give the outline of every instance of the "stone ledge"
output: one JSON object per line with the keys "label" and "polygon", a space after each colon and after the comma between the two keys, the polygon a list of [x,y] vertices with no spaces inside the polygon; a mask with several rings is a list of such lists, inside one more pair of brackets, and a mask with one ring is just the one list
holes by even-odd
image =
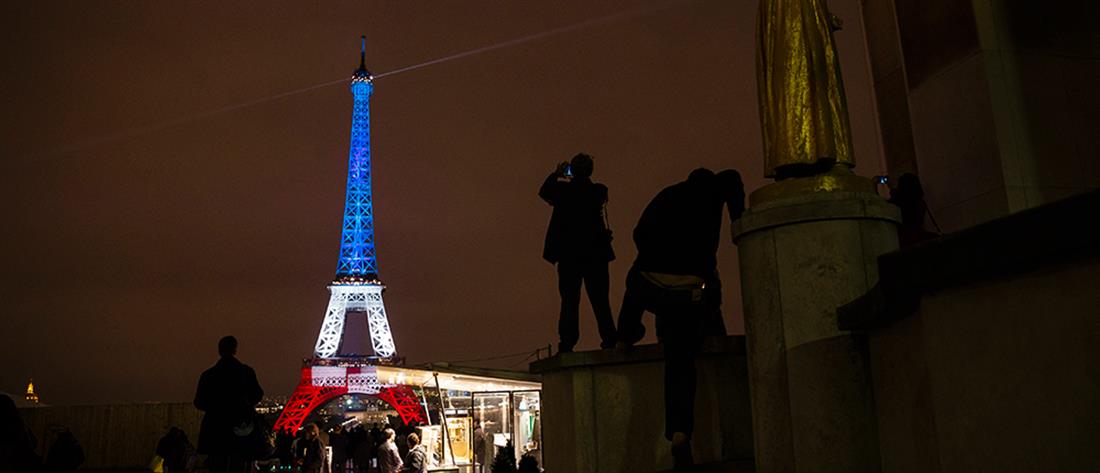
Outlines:
{"label": "stone ledge", "polygon": [[1100,190],[1095,190],[1056,202],[1013,214],[878,257],[879,282],[863,296],[837,309],[838,327],[842,330],[871,330],[885,327],[914,313],[922,296],[933,292],[983,281],[1009,277],[1055,266],[1100,259],[1100,227],[1094,220],[1100,213]]}
{"label": "stone ledge", "polygon": [[[755,463],[751,460],[734,460],[714,463],[700,464],[695,465],[691,470],[694,473],[755,473]],[[676,473],[675,470],[663,470],[657,473]]]}
{"label": "stone ledge", "polygon": [[[659,344],[635,345],[625,352],[615,349],[606,349],[558,354],[548,358],[531,363],[529,369],[531,373],[539,374],[573,368],[657,361],[663,360],[663,352]],[[745,338],[742,334],[722,337],[707,337],[698,356],[702,357],[732,354],[745,356]]]}
{"label": "stone ledge", "polygon": [[806,222],[847,219],[862,219],[883,220],[900,224],[900,210],[876,194],[852,192],[834,192],[813,194],[795,197],[751,207],[737,220],[733,222],[731,229],[732,238],[735,242],[747,234],[783,225]]}

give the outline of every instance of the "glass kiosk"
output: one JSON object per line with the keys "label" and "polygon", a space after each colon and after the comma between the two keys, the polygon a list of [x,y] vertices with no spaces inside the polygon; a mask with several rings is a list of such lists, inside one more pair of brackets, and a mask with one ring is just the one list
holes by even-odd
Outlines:
{"label": "glass kiosk", "polygon": [[425,368],[378,367],[378,381],[383,384],[401,384],[416,387],[429,424],[416,427],[422,442],[428,452],[429,472],[490,473],[490,466],[497,452],[511,444],[517,461],[525,455],[533,456],[542,465],[541,430],[541,384],[536,376],[523,373],[464,367],[429,365]]}
{"label": "glass kiosk", "polygon": [[526,455],[533,456],[542,466],[541,431],[541,394],[538,390],[527,391],[495,392],[472,392],[473,406],[473,423],[482,427],[482,439],[471,438],[471,450],[475,452],[479,446],[484,445],[481,455],[475,455],[485,467],[484,471],[488,473],[488,466],[499,450],[507,447],[510,440],[517,460]]}

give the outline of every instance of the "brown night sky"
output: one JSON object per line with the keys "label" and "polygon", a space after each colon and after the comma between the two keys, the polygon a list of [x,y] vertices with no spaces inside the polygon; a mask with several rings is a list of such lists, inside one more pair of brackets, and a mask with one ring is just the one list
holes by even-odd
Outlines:
{"label": "brown night sky", "polygon": [[[741,169],[750,191],[763,184],[753,56],[756,1],[692,0],[665,2],[583,0],[550,2],[469,1],[385,2],[6,2],[0,9],[2,87],[0,190],[4,219],[0,289],[0,391],[19,392],[32,375],[46,404],[190,400],[198,374],[216,360],[215,340],[228,333],[239,336],[242,360],[254,366],[268,394],[288,396],[317,336],[335,269],[344,192],[351,100],[346,84],[336,84],[212,115],[196,115],[348,77],[358,62],[358,35],[368,35],[368,66],[375,74],[624,11],[642,13],[376,80],[371,112],[378,258],[398,351],[412,363],[480,358],[531,350],[556,341],[557,295],[554,268],[539,258],[550,209],[536,195],[538,185],[556,163],[584,150],[596,158],[596,179],[608,185],[617,259],[612,265],[612,306],[617,309],[634,251],[629,234],[648,199],[698,166]],[[832,8],[847,24],[838,37],[852,114],[859,174],[879,174],[881,167],[857,0],[832,0]],[[725,231],[720,257],[730,332],[742,333],[736,253]],[[595,348],[598,341],[586,299],[582,304],[581,349]],[[523,368],[521,357],[497,361],[493,366]]]}

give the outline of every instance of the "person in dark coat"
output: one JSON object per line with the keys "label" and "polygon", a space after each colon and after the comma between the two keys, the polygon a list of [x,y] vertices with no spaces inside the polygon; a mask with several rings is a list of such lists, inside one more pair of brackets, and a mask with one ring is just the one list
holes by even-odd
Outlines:
{"label": "person in dark coat", "polygon": [[256,427],[255,405],[263,398],[263,391],[259,384],[253,369],[236,359],[237,341],[234,336],[225,336],[218,343],[219,360],[214,366],[203,372],[199,380],[194,401],[194,406],[205,413],[201,423],[197,449],[198,453],[207,454],[211,473],[242,472],[247,470],[249,458],[242,437],[248,431]]}
{"label": "person in dark coat", "polygon": [[317,424],[311,423],[306,426],[297,446],[301,463],[301,471],[304,473],[321,473],[323,469],[325,456],[324,451],[325,446],[321,438],[319,428]]}
{"label": "person in dark coat", "polygon": [[344,473],[349,455],[349,439],[343,427],[339,425],[329,434],[328,444],[332,451],[332,473]]}
{"label": "person in dark coat", "polygon": [[156,449],[156,454],[163,458],[163,467],[164,473],[182,473],[188,471],[189,462],[193,453],[193,447],[183,430],[173,426],[169,430],[167,434],[159,440]]}
{"label": "person in dark coat", "polygon": [[721,337],[727,333],[721,312],[721,283],[717,270],[717,252],[721,231],[723,206],[727,207],[731,221],[738,219],[744,210],[744,192],[740,174],[734,170],[726,170],[716,175],[708,169],[700,168],[690,172],[688,179],[663,189],[648,204],[634,230],[633,237],[638,253],[627,278],[627,287],[618,320],[620,344],[632,345],[644,337],[645,329],[641,322],[645,307],[646,284],[642,284],[642,274],[668,274],[693,276],[704,281],[712,310],[703,317],[704,334]]}
{"label": "person in dark coat", "polygon": [[473,453],[475,464],[475,472],[480,473],[484,473],[488,468],[487,456],[485,452],[486,446],[489,441],[481,420],[475,421],[475,428],[472,435]]}
{"label": "person in dark coat", "polygon": [[275,455],[281,466],[288,466],[292,464],[294,458],[293,443],[295,439],[293,435],[287,430],[281,430],[276,433],[275,448]]}
{"label": "person in dark coat", "polygon": [[69,430],[63,430],[57,437],[48,452],[45,463],[45,473],[74,473],[85,460],[85,453],[74,435]]}
{"label": "person in dark coat", "polygon": [[677,466],[681,468],[692,464],[689,441],[693,430],[693,415],[696,379],[695,358],[704,337],[708,335],[726,335],[721,313],[721,287],[717,269],[717,252],[722,224],[723,206],[727,207],[731,221],[738,219],[744,210],[744,191],[740,176],[736,171],[729,170],[716,174],[703,168],[692,171],[687,180],[664,189],[652,200],[642,214],[633,236],[639,254],[627,276],[626,291],[619,315],[619,336],[621,345],[629,346],[640,340],[646,331],[640,320],[645,310],[656,314],[657,334],[665,356],[665,397],[666,437],[671,443]]}
{"label": "person in dark coat", "polygon": [[381,433],[384,439],[377,449],[377,456],[379,473],[398,473],[403,464],[398,447],[395,443],[396,432],[392,428],[387,428]]}
{"label": "person in dark coat", "polygon": [[353,461],[354,469],[355,473],[368,473],[376,447],[373,443],[373,439],[364,425],[359,425],[348,431],[348,441],[350,449],[349,455]]}
{"label": "person in dark coat", "polygon": [[12,472],[37,471],[41,464],[41,459],[35,452],[37,441],[33,434],[28,430],[13,400],[7,395],[0,392],[0,472]]}
{"label": "person in dark coat", "polygon": [[427,473],[428,463],[428,454],[425,446],[420,443],[419,436],[415,433],[410,433],[407,437],[407,444],[409,449],[400,471],[402,473]]}
{"label": "person in dark coat", "polygon": [[602,184],[592,182],[591,177],[594,165],[591,157],[583,153],[577,155],[568,163],[562,163],[544,180],[538,195],[554,208],[546,235],[543,255],[544,259],[557,266],[561,304],[559,323],[559,352],[571,352],[579,339],[579,311],[581,286],[584,285],[598,325],[602,348],[612,348],[615,344],[616,333],[608,296],[609,286],[608,263],[614,259],[611,243],[611,233],[606,224],[605,207],[608,201],[608,188]]}

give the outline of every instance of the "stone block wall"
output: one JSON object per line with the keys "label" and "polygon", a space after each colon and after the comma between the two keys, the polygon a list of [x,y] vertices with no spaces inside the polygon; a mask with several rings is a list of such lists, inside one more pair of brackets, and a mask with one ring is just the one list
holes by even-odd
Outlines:
{"label": "stone block wall", "polygon": [[[635,346],[629,353],[604,350],[563,354],[532,364],[531,370],[543,376],[543,426],[544,468],[553,472],[596,473],[649,472],[672,468],[669,443],[664,437],[664,416],[663,361],[661,349],[656,345]],[[743,335],[709,339],[697,361],[698,379],[695,412],[694,454],[697,462],[710,463],[752,459],[753,444]]]}
{"label": "stone block wall", "polygon": [[135,471],[147,466],[152,458],[158,441],[170,427],[175,426],[185,431],[192,443],[196,442],[202,414],[189,403],[145,403],[135,404],[75,406],[54,406],[23,408],[20,412],[29,428],[37,438],[39,443],[38,453],[45,455],[60,429],[68,429],[74,434],[84,450],[86,459],[81,470],[120,471]]}
{"label": "stone block wall", "polygon": [[1100,463],[1100,401],[1100,291],[1096,290],[1100,275],[1100,227],[1079,225],[1080,217],[1100,213],[1100,191],[1094,191],[1004,217],[879,258],[880,285],[858,300],[839,309],[840,328],[864,332],[868,338],[879,442],[883,472],[1032,471],[1093,472]]}

